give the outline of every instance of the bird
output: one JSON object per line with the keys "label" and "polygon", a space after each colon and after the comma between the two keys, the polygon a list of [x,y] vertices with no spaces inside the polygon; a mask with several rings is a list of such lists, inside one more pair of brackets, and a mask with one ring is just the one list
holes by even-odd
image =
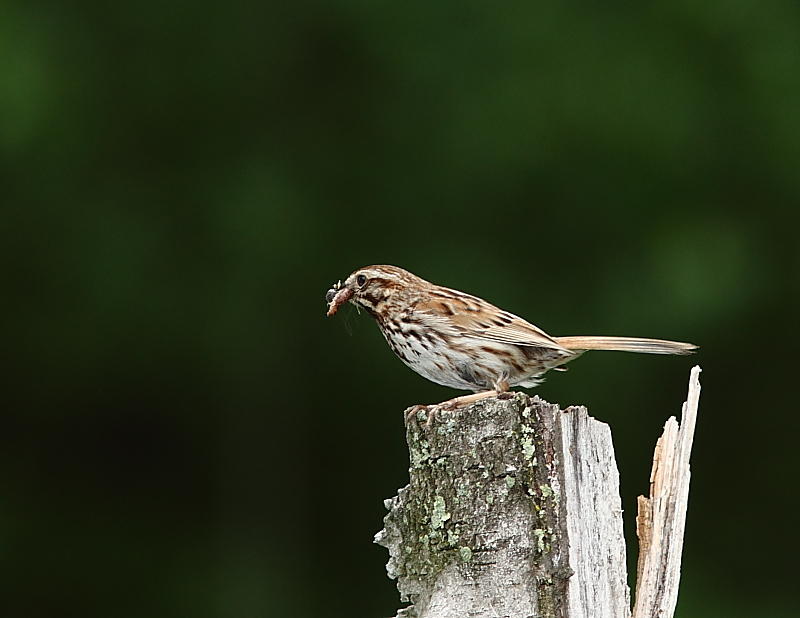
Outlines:
{"label": "bird", "polygon": [[356,270],[343,281],[339,280],[326,292],[327,316],[333,316],[341,306],[348,302],[366,311],[374,320],[394,354],[413,371],[435,383],[460,390],[474,391],[472,395],[457,397],[444,403],[457,406],[507,392],[513,387],[532,388],[541,383],[548,370],[567,370],[564,366],[587,351],[604,350],[681,355],[693,353],[699,347],[690,343],[648,338],[605,336],[576,336],[554,337],[519,316],[502,309],[477,296],[431,283],[397,266],[371,265]]}

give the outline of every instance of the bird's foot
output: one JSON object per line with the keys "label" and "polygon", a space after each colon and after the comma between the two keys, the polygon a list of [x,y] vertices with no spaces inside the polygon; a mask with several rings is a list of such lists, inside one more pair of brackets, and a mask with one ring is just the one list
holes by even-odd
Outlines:
{"label": "bird's foot", "polygon": [[418,404],[407,409],[405,413],[405,423],[408,424],[412,419],[416,418],[417,422],[426,430],[430,430],[434,423],[439,421],[439,413],[444,410],[450,410],[455,408],[448,407],[444,407],[443,404],[432,404],[428,405]]}
{"label": "bird's foot", "polygon": [[417,404],[407,409],[404,414],[405,418],[405,423],[408,424],[412,418],[417,417],[418,420],[422,420],[419,416],[419,412],[425,412],[427,417],[430,417],[430,408],[434,406],[431,405]]}
{"label": "bird's foot", "polygon": [[[494,397],[503,400],[511,399],[515,396],[515,392],[490,390],[472,394],[456,397],[437,404],[432,404],[426,405],[420,404],[412,406],[405,411],[405,421],[407,425],[412,418],[416,417],[418,421],[423,422],[426,429],[430,428],[434,422],[438,420],[438,413],[441,411],[452,411],[483,399]],[[418,413],[425,412],[425,419]]]}

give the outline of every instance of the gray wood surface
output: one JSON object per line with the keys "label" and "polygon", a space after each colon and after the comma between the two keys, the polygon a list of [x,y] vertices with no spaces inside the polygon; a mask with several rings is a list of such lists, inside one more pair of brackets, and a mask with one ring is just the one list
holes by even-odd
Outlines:
{"label": "gray wood surface", "polygon": [[[618,475],[609,426],[589,416],[584,407],[559,408],[536,397],[516,393],[484,399],[456,409],[432,408],[413,413],[406,427],[410,458],[410,483],[385,503],[389,512],[375,541],[389,549],[388,575],[396,581],[403,602],[410,604],[397,613],[397,618],[547,618],[629,618],[631,614]],[[656,449],[649,499],[640,498],[639,533],[643,540],[635,618],[672,617],[676,604],[689,478],[688,462],[699,393],[699,367],[692,370],[689,400],[684,406],[683,427],[670,418]]]}

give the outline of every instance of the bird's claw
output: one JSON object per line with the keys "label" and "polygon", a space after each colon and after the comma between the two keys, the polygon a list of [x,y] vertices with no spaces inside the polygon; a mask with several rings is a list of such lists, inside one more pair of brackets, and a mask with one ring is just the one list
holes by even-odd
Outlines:
{"label": "bird's claw", "polygon": [[428,412],[431,407],[430,405],[417,404],[409,408],[405,412],[405,423],[407,424],[416,416],[418,421],[421,420],[417,414],[422,411]]}
{"label": "bird's claw", "polygon": [[[441,404],[422,405],[422,404],[415,405],[407,409],[405,413],[405,421],[407,425],[414,417],[426,431],[430,430],[434,423],[439,421],[439,413],[442,411],[450,411],[455,410],[458,406],[458,402],[452,401],[448,401]],[[419,413],[424,412],[424,415]]]}
{"label": "bird's claw", "polygon": [[[509,391],[499,392],[492,390],[458,397],[436,404],[427,405],[419,404],[412,406],[405,411],[405,421],[407,425],[413,417],[417,417],[418,422],[424,422],[424,426],[426,430],[430,429],[433,423],[439,420],[439,412],[451,412],[479,400],[493,396],[503,400],[513,398],[516,393]],[[427,417],[424,419],[419,416],[419,413],[424,411]]]}

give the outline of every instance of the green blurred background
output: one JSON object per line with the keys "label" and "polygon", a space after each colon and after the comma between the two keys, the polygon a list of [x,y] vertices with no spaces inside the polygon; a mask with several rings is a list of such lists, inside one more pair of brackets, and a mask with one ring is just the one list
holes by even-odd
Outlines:
{"label": "green blurred background", "polygon": [[797,397],[790,386],[796,373],[800,173],[800,6],[794,0],[700,2],[435,3],[301,2],[290,3],[36,2],[8,0],[0,5],[0,158],[6,382],[0,441],[2,616],[228,617],[251,616],[391,616],[400,602],[385,574],[386,551],[371,542],[384,514],[382,502],[408,481],[402,409],[458,394],[425,381],[394,359],[369,317],[348,309],[326,321],[323,295],[331,283],[366,263],[394,263],[436,282],[481,295],[557,335],[610,334],[676,338],[703,346],[695,359],[592,353],[537,389],[542,397],[562,405],[583,404],[613,428],[629,532],[632,536],[636,494],[646,491],[652,448],[666,418],[680,411],[692,363],[704,368],[678,617],[796,616]]}

